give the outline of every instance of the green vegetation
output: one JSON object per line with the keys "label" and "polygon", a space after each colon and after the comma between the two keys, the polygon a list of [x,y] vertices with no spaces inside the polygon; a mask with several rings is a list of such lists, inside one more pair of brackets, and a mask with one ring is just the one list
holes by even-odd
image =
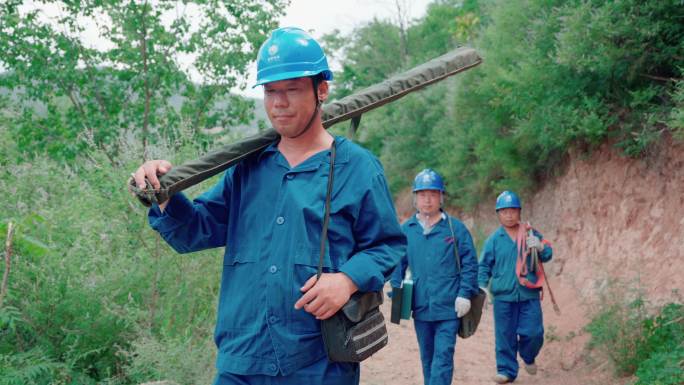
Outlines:
{"label": "green vegetation", "polygon": [[[222,250],[214,250],[188,255],[179,255],[165,244],[146,224],[146,210],[126,191],[123,183],[139,163],[139,146],[122,154],[114,166],[103,151],[95,149],[79,156],[75,162],[65,165],[48,157],[37,157],[29,162],[18,162],[20,151],[17,143],[8,139],[9,131],[0,127],[0,166],[0,204],[0,228],[1,260],[4,272],[4,247],[9,223],[13,222],[17,229],[12,240],[11,270],[3,306],[0,306],[0,384],[113,384],[135,384],[156,379],[173,379],[180,384],[210,383],[213,377],[215,349],[212,334],[215,317],[215,300],[220,277]],[[200,156],[201,144],[191,145],[188,137],[183,146],[156,147],[157,154],[175,162]],[[215,181],[208,181],[189,192],[194,195]]]}
{"label": "green vegetation", "polygon": [[[17,225],[5,304],[0,310],[0,384],[134,384],[153,379],[173,378],[181,383],[210,383],[213,369],[212,327],[215,320],[215,296],[218,290],[222,252],[215,250],[189,255],[177,255],[146,225],[145,210],[121,186],[139,161],[136,157],[122,160],[122,167],[111,166],[103,152],[94,151],[86,158],[79,158],[78,165],[64,166],[45,158],[0,168],[0,195],[10,198],[0,200],[0,229],[3,248],[9,220]],[[15,151],[9,141],[3,141],[2,152]],[[197,156],[197,149],[186,149],[184,156]]]}
{"label": "green vegetation", "polygon": [[[246,0],[238,3],[229,0],[140,2],[108,1],[56,1],[43,7],[59,10],[59,24],[48,23],[42,9],[21,9],[22,0],[9,0],[0,7],[0,71],[0,95],[4,89],[15,100],[6,111],[11,136],[28,156],[47,155],[60,161],[74,161],[78,155],[89,149],[99,148],[114,162],[133,137],[143,145],[143,154],[148,155],[148,147],[166,143],[178,143],[183,139],[208,145],[227,128],[250,122],[253,117],[253,101],[229,94],[245,75],[267,33],[276,26],[275,19],[281,13],[286,0]],[[187,128],[191,136],[178,132],[181,127]],[[87,42],[81,36],[91,36]]]}
{"label": "green vegetation", "polygon": [[558,1],[542,0],[508,1],[440,0],[431,5],[426,16],[404,31],[408,41],[404,53],[400,48],[401,29],[387,22],[377,20],[356,30],[349,37],[331,36],[328,44],[338,56],[343,56],[343,71],[338,78],[336,92],[343,95],[382,79],[395,68],[397,59],[405,69],[464,43],[476,47],[484,60],[482,66],[363,117],[360,141],[381,155],[394,191],[406,187],[419,168],[432,167],[446,175],[452,204],[468,209],[504,189],[532,192],[545,179],[558,171],[571,148],[581,152],[589,151],[605,141],[616,144],[629,156],[647,156],[653,145],[671,133],[682,137],[682,92],[684,73],[684,8],[679,1]]}
{"label": "green vegetation", "polygon": [[[125,182],[143,158],[163,157],[176,163],[197,157],[216,141],[237,137],[236,127],[252,120],[252,101],[229,94],[249,65],[286,2],[278,0],[253,1],[149,2],[97,1],[53,2],[61,7],[59,25],[47,23],[40,10],[20,10],[21,1],[11,0],[0,5],[0,70],[0,130],[0,207],[1,273],[5,273],[5,244],[9,222],[16,224],[7,285],[0,294],[0,385],[125,385],[169,378],[183,385],[212,382],[215,350],[212,337],[222,257],[221,249],[181,256],[173,251],[147,225],[146,210],[125,191]],[[89,45],[77,38],[84,33],[82,19],[95,20],[102,40]],[[194,58],[189,66],[205,80],[197,85],[176,60],[180,54]],[[205,183],[189,193],[208,187]]]}
{"label": "green vegetation", "polygon": [[[146,225],[145,210],[123,189],[124,182],[143,158],[164,157],[176,163],[198,156],[220,140],[236,136],[235,127],[251,120],[253,103],[229,94],[288,1],[266,0],[179,2],[206,14],[199,24],[175,2],[64,1],[59,28],[46,23],[39,12],[18,12],[21,1],[11,0],[0,5],[0,90],[0,272],[6,272],[4,246],[9,222],[16,225],[7,287],[0,287],[0,384],[125,385],[169,378],[181,384],[210,383],[214,371],[212,334],[221,263],[221,250],[178,256]],[[434,167],[446,176],[452,204],[468,209],[505,187],[528,192],[559,169],[569,150],[586,152],[607,141],[621,147],[628,156],[644,157],[666,136],[684,140],[684,9],[680,1],[537,0],[515,1],[436,0],[424,18],[400,24],[377,19],[346,36],[331,34],[323,40],[344,67],[336,74],[335,95],[341,97],[466,43],[475,46],[486,61],[479,67],[363,116],[358,140],[382,158],[394,192],[406,186],[421,167]],[[607,308],[590,325],[596,346],[616,346],[614,359],[621,373],[635,373],[641,384],[670,384],[682,370],[682,305],[670,304],[650,316],[643,302]],[[93,48],[78,39],[83,32],[79,19],[97,15],[105,43]],[[197,85],[175,59],[178,54],[196,58],[191,67],[205,80]],[[190,191],[191,195],[207,187],[206,183]],[[170,24],[163,14],[177,15]]]}
{"label": "green vegetation", "polygon": [[632,299],[628,299],[630,291],[614,286],[610,295],[604,297],[600,308],[585,329],[591,333],[590,347],[600,349],[605,352],[614,364],[617,375],[622,376],[636,375],[637,380],[635,385],[677,385],[684,382],[684,306],[679,298],[676,302],[669,303],[653,311],[648,310],[652,307],[639,292]]}

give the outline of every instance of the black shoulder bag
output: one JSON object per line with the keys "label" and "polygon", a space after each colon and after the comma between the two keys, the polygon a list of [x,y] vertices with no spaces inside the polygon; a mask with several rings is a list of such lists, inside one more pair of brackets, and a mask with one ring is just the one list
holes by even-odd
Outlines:
{"label": "black shoulder bag", "polygon": [[[388,336],[384,318],[380,310],[380,306],[383,300],[382,291],[379,292],[360,292],[354,293],[343,307],[331,317],[321,322],[321,330],[326,352],[330,361],[337,362],[361,362],[388,344]],[[328,180],[323,223],[317,279],[321,276],[324,259],[330,213],[330,205],[334,175],[335,149],[335,141],[331,146],[330,169]]]}
{"label": "black shoulder bag", "polygon": [[[467,338],[475,334],[480,321],[486,297],[486,293],[482,289],[478,288],[478,293],[471,298],[470,297],[471,304],[471,308],[469,312],[460,319],[458,334],[461,338]],[[460,258],[458,252],[457,241],[450,216],[446,214],[449,225],[454,245],[454,252],[456,260],[456,264],[460,275],[462,270]],[[462,275],[459,279],[463,279]]]}

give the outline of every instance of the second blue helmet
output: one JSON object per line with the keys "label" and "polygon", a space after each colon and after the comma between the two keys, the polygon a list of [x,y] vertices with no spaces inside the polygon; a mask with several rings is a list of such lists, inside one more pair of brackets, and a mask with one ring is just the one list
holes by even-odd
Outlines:
{"label": "second blue helmet", "polygon": [[517,194],[511,191],[504,191],[497,197],[496,204],[496,211],[506,208],[516,208],[520,209],[521,205],[520,200]]}
{"label": "second blue helmet", "polygon": [[424,169],[416,175],[414,179],[413,186],[413,192],[425,190],[438,190],[442,192],[445,191],[443,179],[438,173],[431,169]]}

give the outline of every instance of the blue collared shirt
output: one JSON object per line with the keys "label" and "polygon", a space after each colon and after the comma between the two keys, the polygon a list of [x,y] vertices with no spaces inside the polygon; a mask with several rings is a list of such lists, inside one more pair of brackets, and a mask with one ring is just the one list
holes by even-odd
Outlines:
{"label": "blue collared shirt", "polygon": [[[192,202],[181,194],[173,196],[163,214],[156,206],[149,213],[150,224],[178,252],[184,253],[226,245],[215,333],[215,341],[218,348],[217,367],[219,371],[245,375],[287,375],[324,357],[325,353],[320,332],[320,322],[303,310],[294,310],[294,304],[302,295],[300,288],[317,271],[324,206],[329,170],[329,150],[319,152],[292,169],[274,143],[259,154],[246,159],[227,171],[217,184]],[[324,264],[324,272],[343,272],[363,291],[380,291],[386,278],[405,250],[406,241],[399,225],[381,164],[370,152],[343,138],[336,138],[337,150],[330,222]]]}
{"label": "blue collared shirt", "polygon": [[[501,225],[485,242],[479,261],[478,284],[483,287],[487,286],[491,280],[491,286],[490,291],[496,300],[511,302],[516,302],[539,298],[541,289],[530,289],[520,284],[516,275],[517,251],[516,243]],[[539,255],[540,262],[547,262],[551,260],[553,252],[551,247],[545,243],[543,251]],[[536,282],[536,276],[530,272],[527,277],[531,282]],[[534,230],[536,236],[543,240],[542,234]]]}
{"label": "blue collared shirt", "polygon": [[[424,234],[423,228],[414,215],[402,225],[402,229],[407,237],[408,243],[407,254],[403,256],[400,263],[392,276],[391,285],[397,288],[405,275],[407,267],[411,269],[412,277],[414,282],[412,307],[414,319],[422,321],[437,321],[457,318],[455,310],[455,300],[458,296],[469,299],[477,293],[477,258],[471,235],[463,223],[457,219],[448,215],[437,223],[428,234]],[[447,219],[451,221],[453,226],[456,244],[461,263],[461,269],[459,273],[454,250],[454,240]]]}

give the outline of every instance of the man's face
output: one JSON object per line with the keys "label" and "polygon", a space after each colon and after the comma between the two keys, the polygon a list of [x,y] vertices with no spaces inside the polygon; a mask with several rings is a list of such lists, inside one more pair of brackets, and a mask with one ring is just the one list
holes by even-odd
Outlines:
{"label": "man's face", "polygon": [[521,210],[518,208],[504,208],[497,211],[500,223],[505,227],[513,227],[517,225],[520,221],[520,214]]}
{"label": "man's face", "polygon": [[430,216],[436,215],[440,211],[442,194],[440,190],[422,190],[417,192],[416,193],[416,207],[421,215]]}
{"label": "man's face", "polygon": [[[309,122],[314,112],[316,106],[316,102],[311,78],[305,77],[272,82],[264,85],[264,103],[267,114],[274,128],[281,136],[288,137],[295,137],[300,134]],[[327,82],[324,81],[319,84],[319,98],[324,101],[328,94]]]}

